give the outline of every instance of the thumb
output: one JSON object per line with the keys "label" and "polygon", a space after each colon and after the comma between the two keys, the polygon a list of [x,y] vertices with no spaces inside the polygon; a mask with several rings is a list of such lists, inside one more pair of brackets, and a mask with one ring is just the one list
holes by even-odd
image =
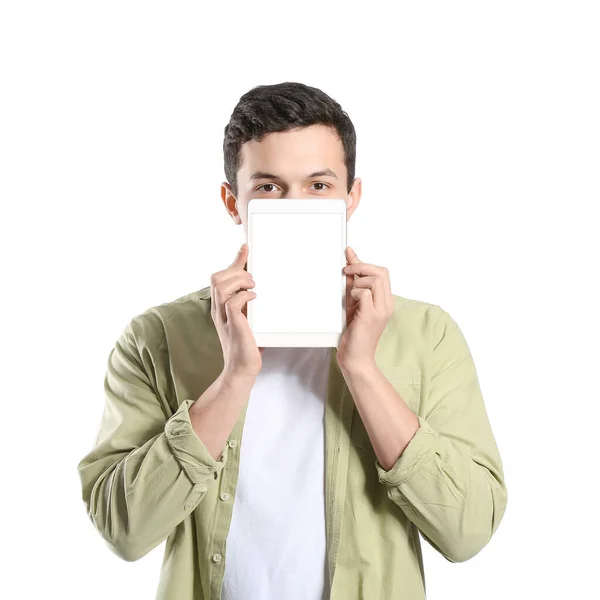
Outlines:
{"label": "thumb", "polygon": [[234,267],[244,266],[246,262],[248,245],[246,243],[242,244],[242,245],[231,266]]}

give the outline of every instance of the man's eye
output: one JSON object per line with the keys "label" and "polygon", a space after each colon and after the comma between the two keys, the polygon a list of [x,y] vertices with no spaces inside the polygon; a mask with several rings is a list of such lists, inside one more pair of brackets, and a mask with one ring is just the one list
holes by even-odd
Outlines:
{"label": "man's eye", "polygon": [[[264,184],[255,189],[258,191],[262,188],[269,186],[274,187],[274,184]],[[265,191],[267,191],[266,189]],[[269,191],[271,191],[270,189]]]}
{"label": "man's eye", "polygon": [[[316,182],[316,183],[312,185],[322,185],[327,188],[331,187],[329,185],[323,182]],[[323,191],[323,188],[320,189],[316,191]]]}

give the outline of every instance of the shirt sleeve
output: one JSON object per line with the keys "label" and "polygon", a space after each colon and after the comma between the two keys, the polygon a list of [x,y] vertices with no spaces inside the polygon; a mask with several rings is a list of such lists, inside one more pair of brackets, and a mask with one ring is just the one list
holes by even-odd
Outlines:
{"label": "shirt sleeve", "polygon": [[454,319],[442,310],[429,344],[432,373],[418,418],[419,428],[394,465],[387,471],[375,460],[380,482],[387,486],[388,497],[401,508],[409,520],[415,524],[427,542],[451,562],[463,562],[477,554],[490,540],[502,520],[507,504],[507,492],[501,459],[491,428],[482,396],[473,358],[463,334]]}
{"label": "shirt sleeve", "polygon": [[142,361],[130,321],[111,350],[104,382],[105,402],[99,430],[94,447],[78,464],[83,500],[92,523],[114,553],[126,561],[136,561],[165,540],[174,529],[198,504],[206,494],[208,487],[225,464],[227,456],[227,445],[218,461],[214,459],[192,427],[188,410],[196,399],[185,399],[170,417],[155,393]]}

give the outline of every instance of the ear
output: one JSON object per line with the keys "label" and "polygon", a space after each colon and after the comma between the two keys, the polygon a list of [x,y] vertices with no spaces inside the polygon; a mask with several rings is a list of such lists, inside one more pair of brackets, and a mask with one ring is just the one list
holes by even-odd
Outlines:
{"label": "ear", "polygon": [[362,194],[362,180],[359,178],[355,178],[351,189],[349,194],[347,208],[347,221],[348,221],[357,208],[360,202]]}
{"label": "ear", "polygon": [[227,182],[222,182],[221,187],[221,197],[224,204],[225,208],[232,219],[237,225],[242,223],[241,217],[239,213],[239,209],[237,199],[233,193],[230,184]]}

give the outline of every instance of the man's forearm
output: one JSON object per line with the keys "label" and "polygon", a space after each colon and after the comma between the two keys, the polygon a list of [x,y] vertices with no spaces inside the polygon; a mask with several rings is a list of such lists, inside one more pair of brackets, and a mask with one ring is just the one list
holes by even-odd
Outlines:
{"label": "man's forearm", "polygon": [[222,372],[219,376],[196,401],[189,409],[190,420],[194,430],[212,456],[218,460],[245,404],[248,400],[257,377],[245,376],[240,377]]}
{"label": "man's forearm", "polygon": [[396,462],[419,428],[419,422],[416,416],[375,364],[357,366],[353,368],[341,368],[342,372],[361,418],[371,441],[379,463],[384,469],[389,470]]}

